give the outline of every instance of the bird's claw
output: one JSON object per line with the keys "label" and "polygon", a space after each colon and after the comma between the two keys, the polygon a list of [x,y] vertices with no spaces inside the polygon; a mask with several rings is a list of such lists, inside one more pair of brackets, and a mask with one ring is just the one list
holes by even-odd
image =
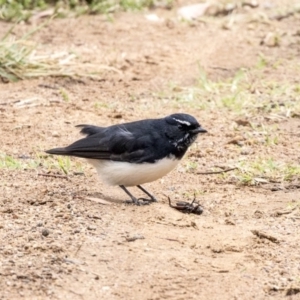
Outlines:
{"label": "bird's claw", "polygon": [[147,198],[138,198],[138,200],[141,200],[145,202],[148,202],[148,204],[155,202],[157,202],[157,198],[156,200],[154,197],[149,199]]}
{"label": "bird's claw", "polygon": [[[146,200],[142,198],[138,198],[140,199],[130,200],[125,201],[126,204],[128,204],[140,206],[149,205],[150,203],[149,199],[148,201],[144,201]],[[140,201],[141,200],[143,201]]]}

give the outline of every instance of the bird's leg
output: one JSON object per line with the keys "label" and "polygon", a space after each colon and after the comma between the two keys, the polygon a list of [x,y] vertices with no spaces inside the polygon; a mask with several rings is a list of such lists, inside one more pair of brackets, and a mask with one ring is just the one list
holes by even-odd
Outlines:
{"label": "bird's leg", "polygon": [[150,199],[140,198],[141,199],[145,201],[153,202],[157,202],[157,199],[146,190],[140,185],[137,185],[137,187],[141,190],[147,195],[151,198]]}
{"label": "bird's leg", "polygon": [[131,199],[131,201],[126,201],[126,203],[131,203],[137,205],[146,205],[150,203],[145,202],[141,202],[136,198],[128,191],[124,185],[119,185],[119,186]]}

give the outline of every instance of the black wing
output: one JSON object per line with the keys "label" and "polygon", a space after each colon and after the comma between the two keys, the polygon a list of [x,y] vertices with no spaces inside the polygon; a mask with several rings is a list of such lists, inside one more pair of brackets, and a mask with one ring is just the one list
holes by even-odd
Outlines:
{"label": "black wing", "polygon": [[64,148],[56,148],[45,151],[50,154],[73,156],[91,159],[99,159],[139,163],[146,162],[152,162],[165,156],[168,150],[166,146],[162,152],[157,151],[159,138],[162,134],[161,131],[156,128],[152,128],[146,124],[139,123],[140,126],[135,126],[133,122],[127,124],[110,126],[106,128],[89,125],[78,125],[82,128],[80,132],[87,135],[87,137],[83,138]]}

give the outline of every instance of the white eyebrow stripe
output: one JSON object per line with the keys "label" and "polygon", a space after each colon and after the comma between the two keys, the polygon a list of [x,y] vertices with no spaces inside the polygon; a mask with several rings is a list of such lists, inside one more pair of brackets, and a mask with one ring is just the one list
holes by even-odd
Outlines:
{"label": "white eyebrow stripe", "polygon": [[191,123],[187,121],[183,121],[175,118],[173,118],[174,120],[182,124],[184,124],[188,126],[191,126]]}

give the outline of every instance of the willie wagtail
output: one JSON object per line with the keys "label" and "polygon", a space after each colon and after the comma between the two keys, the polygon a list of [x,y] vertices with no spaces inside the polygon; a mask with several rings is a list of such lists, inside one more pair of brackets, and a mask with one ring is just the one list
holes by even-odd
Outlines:
{"label": "willie wagtail", "polygon": [[[86,137],[75,142],[67,147],[50,149],[45,152],[56,155],[64,155],[85,158],[95,167],[99,175],[103,181],[112,186],[119,185],[130,197],[133,203],[138,205],[156,201],[155,197],[153,196],[140,185],[142,184],[154,181],[169,173],[175,167],[186,152],[188,148],[196,139],[199,133],[204,133],[206,132],[192,115],[178,113],[159,119],[148,119],[105,127],[99,127],[91,125],[77,125]],[[127,190],[127,186],[136,186],[146,194],[150,199],[141,198],[137,199]],[[142,203],[138,200],[149,201]]]}

